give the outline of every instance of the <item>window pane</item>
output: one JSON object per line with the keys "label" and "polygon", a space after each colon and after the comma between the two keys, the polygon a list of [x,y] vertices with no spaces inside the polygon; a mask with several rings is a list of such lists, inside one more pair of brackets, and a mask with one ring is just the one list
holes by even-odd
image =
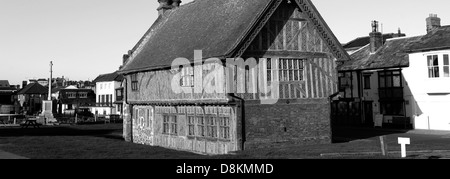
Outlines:
{"label": "window pane", "polygon": [[438,66],[439,64],[438,60],[438,56],[436,55],[434,56],[433,57],[433,64],[434,66]]}
{"label": "window pane", "polygon": [[380,77],[379,81],[380,80],[379,84],[380,82],[380,88],[382,88],[386,87],[385,82],[385,77]]}
{"label": "window pane", "polygon": [[432,56],[428,56],[427,58],[428,66],[432,66]]}
{"label": "window pane", "polygon": [[294,79],[295,81],[299,81],[300,80],[299,77],[299,70],[295,70],[294,73]]}
{"label": "window pane", "polygon": [[434,67],[434,75],[436,76],[433,76],[437,78],[440,77],[439,72],[439,67]]}
{"label": "window pane", "polygon": [[370,76],[366,76],[368,75],[364,76],[364,88],[366,89],[370,89],[371,88],[370,83]]}
{"label": "window pane", "polygon": [[394,76],[393,79],[394,83],[394,87],[401,87],[401,80],[400,76]]}
{"label": "window pane", "polygon": [[293,75],[293,70],[289,70],[289,81],[294,81],[293,77],[294,73]]}
{"label": "window pane", "polygon": [[272,62],[270,58],[268,58],[267,61],[267,69],[272,69],[272,65],[271,62]]}
{"label": "window pane", "polygon": [[285,70],[283,72],[283,81],[288,81],[288,72],[289,71]]}
{"label": "window pane", "polygon": [[450,77],[449,68],[449,66],[445,66],[447,67],[444,67],[444,77]]}
{"label": "window pane", "polygon": [[429,67],[428,72],[429,70],[429,78],[433,78],[434,77],[433,68],[434,67]]}
{"label": "window pane", "polygon": [[393,85],[392,80],[393,82],[392,76],[386,76],[385,81],[386,79],[386,87],[392,87],[392,83]]}
{"label": "window pane", "polygon": [[449,55],[444,55],[444,65],[449,65]]}

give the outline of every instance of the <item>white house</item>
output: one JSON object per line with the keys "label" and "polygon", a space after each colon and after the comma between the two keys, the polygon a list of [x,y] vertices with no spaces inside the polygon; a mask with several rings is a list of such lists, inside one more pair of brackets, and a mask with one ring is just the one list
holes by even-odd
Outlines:
{"label": "white house", "polygon": [[352,60],[346,62],[339,67],[340,98],[332,103],[334,123],[345,125],[354,124],[359,125],[363,124],[387,127],[438,130],[450,130],[450,87],[449,66],[450,44],[450,26],[440,26],[440,19],[433,15],[426,19],[428,32],[425,36],[395,38],[387,40],[383,45],[381,36],[375,24],[371,37],[371,43],[354,52],[351,56]]}
{"label": "white house", "polygon": [[410,66],[403,71],[404,78],[409,84],[413,99],[411,99],[412,105],[412,109],[411,110],[414,121],[414,125],[416,129],[450,130],[450,78],[449,67],[450,45],[450,26],[444,26],[431,31],[426,35],[421,38],[420,42],[413,45],[409,50],[409,56]]}
{"label": "white house", "polygon": [[[117,96],[116,89],[121,88],[121,84],[124,77],[115,72],[113,73],[100,75],[93,81],[95,84],[96,102],[96,106],[92,108],[92,112],[98,116],[121,115],[122,115],[122,103],[115,103],[118,101]],[[118,100],[121,101],[121,99]]]}

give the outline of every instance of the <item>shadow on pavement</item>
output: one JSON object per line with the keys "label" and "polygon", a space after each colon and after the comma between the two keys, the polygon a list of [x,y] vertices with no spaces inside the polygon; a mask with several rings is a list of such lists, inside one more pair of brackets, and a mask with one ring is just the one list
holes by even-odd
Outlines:
{"label": "shadow on pavement", "polygon": [[375,137],[388,135],[395,134],[399,134],[406,133],[410,130],[402,129],[394,129],[366,127],[349,127],[337,126],[333,126],[332,129],[332,142],[335,143],[344,143],[354,141],[356,140],[367,139]]}
{"label": "shadow on pavement", "polygon": [[10,137],[33,136],[101,136],[106,138],[115,139],[124,139],[120,136],[121,132],[121,129],[109,128],[101,128],[89,129],[89,127],[69,126],[42,126],[39,128],[24,128],[16,127],[0,128],[0,137]]}

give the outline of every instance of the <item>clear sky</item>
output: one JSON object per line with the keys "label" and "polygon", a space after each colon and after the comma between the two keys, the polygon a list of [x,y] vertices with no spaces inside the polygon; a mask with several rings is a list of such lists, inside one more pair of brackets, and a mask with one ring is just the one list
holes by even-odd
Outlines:
{"label": "clear sky", "polygon": [[[21,81],[33,78],[49,78],[49,62],[53,60],[53,77],[65,77],[71,80],[92,80],[100,74],[114,72],[122,64],[122,55],[132,48],[156,19],[158,4],[157,0],[0,0],[0,80],[9,80],[11,84],[21,84]],[[413,0],[312,0],[315,5],[341,43],[345,43],[357,37],[367,36],[371,29],[370,22],[376,20],[383,24],[383,32],[397,32],[398,27],[408,36],[425,35],[425,19],[431,12],[439,15],[444,26],[450,24],[450,2],[446,0],[429,0],[425,1]],[[184,4],[193,0],[184,0]]]}

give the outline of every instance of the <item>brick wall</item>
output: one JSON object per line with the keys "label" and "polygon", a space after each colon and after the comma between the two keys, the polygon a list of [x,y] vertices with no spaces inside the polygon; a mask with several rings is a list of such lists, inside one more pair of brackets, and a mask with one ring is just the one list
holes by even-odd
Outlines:
{"label": "brick wall", "polygon": [[330,109],[330,105],[327,99],[303,99],[301,100],[280,100],[276,105],[261,105],[255,102],[246,102],[245,110],[246,116],[245,121],[246,139],[245,148],[247,149],[263,147],[270,145],[279,145],[284,143],[309,144],[314,144],[331,143],[331,130]]}

